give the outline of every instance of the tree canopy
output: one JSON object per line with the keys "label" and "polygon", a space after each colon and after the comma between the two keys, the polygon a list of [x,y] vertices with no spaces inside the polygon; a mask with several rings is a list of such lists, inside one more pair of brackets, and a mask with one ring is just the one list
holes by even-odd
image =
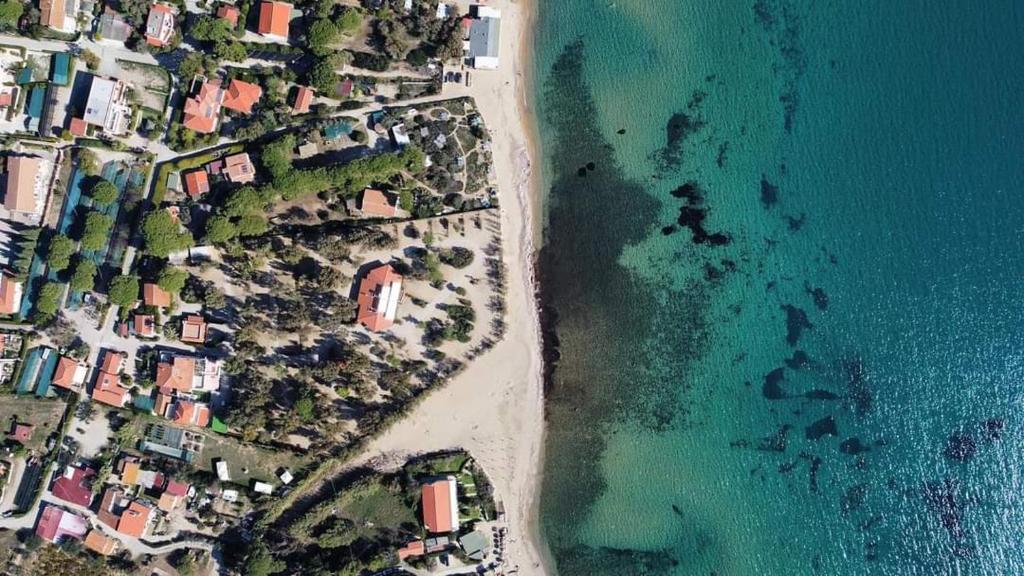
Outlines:
{"label": "tree canopy", "polygon": [[24,11],[24,4],[19,0],[4,0],[0,2],[0,29],[11,29],[15,28]]}
{"label": "tree canopy", "polygon": [[103,248],[107,241],[107,237],[114,222],[111,217],[99,212],[93,211],[87,214],[84,231],[81,241],[81,246],[84,250],[93,251],[97,251]]}
{"label": "tree canopy", "polygon": [[134,306],[138,299],[139,289],[139,280],[137,276],[125,275],[114,277],[109,286],[108,296],[111,303],[124,308],[130,308]]}
{"label": "tree canopy", "polygon": [[65,235],[58,235],[51,239],[48,250],[46,262],[51,269],[58,272],[67,268],[70,264],[70,258],[75,250],[74,242]]}
{"label": "tree canopy", "polygon": [[95,276],[97,272],[97,265],[92,260],[82,259],[76,264],[75,271],[70,282],[70,286],[77,291],[91,291],[94,287]]}
{"label": "tree canopy", "polygon": [[165,258],[171,253],[186,249],[194,245],[194,241],[190,233],[186,231],[182,231],[177,221],[165,210],[157,210],[147,215],[143,222],[143,234],[147,253],[157,257]]}
{"label": "tree canopy", "polygon": [[216,215],[207,220],[204,238],[205,242],[213,244],[222,244],[238,236],[234,225],[229,218],[223,215]]}
{"label": "tree canopy", "polygon": [[184,287],[188,278],[188,273],[184,270],[171,266],[167,266],[161,273],[158,278],[157,283],[161,289],[171,294],[178,295]]}
{"label": "tree canopy", "polygon": [[117,198],[119,194],[117,187],[106,179],[102,179],[94,185],[90,191],[90,195],[94,202],[101,205],[108,205],[114,202]]}
{"label": "tree canopy", "polygon": [[40,320],[48,320],[53,318],[56,314],[59,308],[60,301],[63,291],[61,283],[51,281],[45,284],[40,290],[35,303],[35,312]]}
{"label": "tree canopy", "polygon": [[331,45],[337,42],[340,35],[341,31],[335,23],[328,19],[324,18],[316,21],[310,26],[307,36],[307,44],[311,52],[318,56],[328,54],[331,50]]}

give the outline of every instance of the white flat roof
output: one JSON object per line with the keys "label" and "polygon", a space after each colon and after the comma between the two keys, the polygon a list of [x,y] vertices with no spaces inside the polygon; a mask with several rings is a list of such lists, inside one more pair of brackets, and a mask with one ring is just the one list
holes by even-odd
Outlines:
{"label": "white flat roof", "polygon": [[87,123],[101,126],[105,125],[107,115],[112,102],[113,95],[116,85],[115,81],[94,76],[92,80],[91,86],[87,103],[83,118]]}

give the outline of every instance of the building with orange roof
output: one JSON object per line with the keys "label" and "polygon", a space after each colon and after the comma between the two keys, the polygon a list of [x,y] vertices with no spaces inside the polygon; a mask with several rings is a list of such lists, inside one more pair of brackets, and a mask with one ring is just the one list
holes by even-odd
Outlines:
{"label": "building with orange roof", "polygon": [[5,271],[0,270],[0,314],[14,314],[19,313],[24,291],[22,282],[18,281],[15,276]]}
{"label": "building with orange roof", "polygon": [[233,183],[249,183],[253,181],[255,177],[255,170],[248,153],[243,152],[225,157],[222,170],[226,178]]}
{"label": "building with orange roof", "polygon": [[100,367],[100,370],[115,375],[120,374],[124,367],[125,357],[123,353],[111,350],[107,350],[104,354]]}
{"label": "building with orange roof", "polygon": [[138,501],[132,501],[127,508],[121,515],[116,528],[118,532],[130,537],[137,538],[141,538],[145,533],[149,523],[153,516],[153,509],[150,507]]}
{"label": "building with orange roof", "polygon": [[186,99],[183,112],[183,126],[198,133],[209,134],[215,132],[218,126],[222,103],[224,98],[224,91],[221,86],[219,80],[203,81],[197,94]]}
{"label": "building with orange roof", "polygon": [[208,326],[203,317],[196,315],[188,315],[182,322],[182,326],[180,338],[182,342],[203,345],[206,341]]}
{"label": "building with orange roof", "polygon": [[100,370],[98,373],[97,380],[92,393],[92,399],[98,402],[119,408],[123,407],[128,402],[130,395],[130,390],[121,386],[118,377],[114,374]]}
{"label": "building with orange roof", "polygon": [[70,119],[68,131],[74,136],[85,137],[88,133],[88,123],[82,118],[74,117]]}
{"label": "building with orange roof", "polygon": [[423,540],[414,540],[396,551],[400,561],[403,561],[408,558],[413,557],[421,556],[425,554],[425,545]]}
{"label": "building with orange roof", "polygon": [[143,303],[147,306],[151,306],[159,308],[165,308],[170,306],[171,302],[171,296],[168,292],[164,290],[156,283],[145,283],[143,286]]}
{"label": "building with orange roof", "polygon": [[62,388],[74,391],[78,391],[85,382],[88,372],[88,367],[74,358],[62,356],[58,362],[52,381],[52,385]]}
{"label": "building with orange roof", "polygon": [[384,331],[392,325],[396,317],[402,290],[402,276],[397,273],[391,265],[383,264],[370,270],[359,284],[358,296],[357,301],[358,305],[357,320],[371,331]]}
{"label": "building with orange roof", "polygon": [[172,420],[175,424],[187,426],[205,427],[209,424],[210,416],[210,409],[206,404],[184,400],[177,400],[172,409]]}
{"label": "building with orange roof", "polygon": [[387,193],[377,189],[367,188],[361,193],[359,209],[362,215],[384,217],[394,217],[398,215],[397,196]]}
{"label": "building with orange roof", "polygon": [[294,105],[292,110],[293,114],[303,114],[308,113],[314,96],[314,92],[312,88],[304,86],[298,86],[295,97]]}
{"label": "building with orange roof", "polygon": [[77,21],[75,16],[79,10],[80,3],[76,0],[39,0],[40,25],[65,33],[74,33],[77,29]]}
{"label": "building with orange roof", "polygon": [[155,325],[155,316],[148,314],[133,314],[133,328],[136,336],[147,338],[154,337],[156,336]]}
{"label": "building with orange roof", "polygon": [[162,361],[158,363],[157,368],[155,384],[159,389],[168,389],[180,392],[192,392],[196,365],[195,359],[187,356],[176,355],[169,361]]}
{"label": "building with orange roof", "polygon": [[238,7],[230,4],[221,4],[216,12],[216,16],[230,24],[232,28],[237,27],[240,16],[240,11]]}
{"label": "building with orange roof", "polygon": [[6,171],[4,195],[4,206],[11,212],[36,215],[40,213],[42,205],[45,199],[47,186],[46,173],[49,162],[42,158],[34,156],[23,156],[11,155],[6,158]]}
{"label": "building with orange roof", "polygon": [[289,23],[291,19],[292,5],[284,2],[268,1],[263,1],[260,5],[259,21],[257,30],[259,34],[270,37],[282,40],[287,41],[289,33]]}
{"label": "building with orange roof", "polygon": [[124,457],[121,462],[121,480],[120,478],[121,483],[127,486],[133,486],[137,484],[140,471],[141,471],[141,463],[136,457]]}
{"label": "building with orange roof", "polygon": [[167,45],[171,40],[175,31],[175,26],[176,10],[171,5],[160,3],[154,3],[151,8],[147,17],[145,35],[146,41],[150,46],[159,47]]}
{"label": "building with orange roof", "polygon": [[207,172],[203,168],[186,173],[184,177],[185,189],[186,193],[193,199],[197,199],[202,195],[210,191],[210,187],[209,180]]}
{"label": "building with orange roof", "polygon": [[12,439],[23,444],[30,440],[34,432],[34,425],[27,423],[16,422],[13,426],[11,431],[8,436]]}
{"label": "building with orange roof", "polygon": [[166,393],[162,390],[158,392],[155,401],[154,412],[161,417],[166,417],[173,397],[171,396],[172,390],[168,387]]}
{"label": "building with orange roof", "polygon": [[457,530],[459,525],[456,480],[452,475],[442,479],[435,480],[424,484],[421,489],[421,495],[423,523],[429,533],[447,533]]}
{"label": "building with orange roof", "polygon": [[262,89],[259,85],[235,79],[232,79],[224,95],[222,103],[223,107],[238,112],[251,115],[253,106],[258,102],[262,95]]}
{"label": "building with orange roof", "polygon": [[109,556],[116,552],[117,546],[117,541],[105,535],[97,529],[92,529],[87,534],[84,541],[85,547],[100,555]]}

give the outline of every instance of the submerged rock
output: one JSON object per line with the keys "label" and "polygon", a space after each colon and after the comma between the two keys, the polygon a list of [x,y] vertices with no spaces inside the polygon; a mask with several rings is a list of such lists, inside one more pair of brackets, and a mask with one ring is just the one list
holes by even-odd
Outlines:
{"label": "submerged rock", "polygon": [[829,301],[828,296],[822,288],[812,287],[809,285],[805,285],[805,290],[812,298],[816,308],[822,311],[828,310]]}
{"label": "submerged rock", "polygon": [[946,458],[958,462],[964,462],[970,459],[975,455],[977,447],[974,438],[969,434],[957,432],[949,436],[944,454]]}
{"label": "submerged rock", "polygon": [[989,419],[983,423],[983,438],[988,442],[994,442],[1000,440],[1004,429],[1005,424],[1003,420],[999,419]]}
{"label": "submerged rock", "polygon": [[795,306],[785,304],[781,306],[786,315],[786,341],[791,346],[795,346],[798,342],[804,330],[813,328],[813,324],[809,320],[805,311]]}
{"label": "submerged rock", "polygon": [[803,350],[795,350],[791,357],[785,360],[786,366],[794,370],[799,370],[806,367],[810,364],[810,358]]}
{"label": "submerged rock", "polygon": [[821,389],[813,389],[804,393],[804,397],[808,399],[815,400],[837,400],[839,396],[829,391]]}
{"label": "submerged rock", "polygon": [[787,436],[791,426],[787,424],[782,426],[773,434],[762,439],[757,450],[773,452],[785,452],[787,445]]}
{"label": "submerged rock", "polygon": [[841,442],[839,448],[840,452],[850,455],[857,455],[871,450],[870,446],[863,444],[858,437],[851,437]]}
{"label": "submerged rock", "polygon": [[771,208],[778,202],[779,188],[768,181],[764,174],[762,175],[760,183],[760,199],[763,206],[767,209]]}
{"label": "submerged rock", "polygon": [[840,498],[840,510],[845,517],[850,512],[859,509],[863,504],[868,491],[869,485],[865,483],[861,483],[850,487],[844,492]]}
{"label": "submerged rock", "polygon": [[764,381],[762,391],[764,397],[770,400],[786,399],[787,395],[781,386],[781,382],[785,381],[785,368],[781,367],[773,370],[764,376]]}
{"label": "submerged rock", "polygon": [[814,422],[805,428],[805,435],[808,440],[817,440],[826,435],[835,436],[839,434],[837,425],[833,416],[829,415]]}

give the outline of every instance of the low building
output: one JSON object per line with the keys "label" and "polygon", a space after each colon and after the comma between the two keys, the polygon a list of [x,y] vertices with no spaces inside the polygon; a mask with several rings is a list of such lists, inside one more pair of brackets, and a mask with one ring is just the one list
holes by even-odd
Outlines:
{"label": "low building", "polygon": [[16,279],[14,275],[4,270],[0,270],[0,314],[9,315],[19,313],[23,296],[23,283]]}
{"label": "low building", "polygon": [[190,463],[194,462],[201,445],[184,430],[172,426],[155,424],[149,426],[145,436],[139,446],[144,452],[158,454]]}
{"label": "low building", "polygon": [[151,520],[153,519],[153,509],[150,507],[138,501],[132,501],[126,510],[121,513],[116,530],[120,533],[133,538],[141,538],[145,533]]}
{"label": "low building", "polygon": [[158,508],[166,513],[170,513],[180,506],[186,497],[190,487],[187,483],[180,482],[175,480],[170,480],[167,485],[158,502]]}
{"label": "low building", "polygon": [[147,18],[146,24],[145,37],[148,45],[156,47],[162,47],[168,44],[174,35],[175,31],[175,20],[177,12],[175,8],[169,5],[157,2],[152,5]]}
{"label": "low building", "polygon": [[306,142],[298,147],[298,155],[300,159],[304,159],[309,158],[318,154],[319,153],[319,149],[318,145],[314,142]]}
{"label": "low building", "polygon": [[52,385],[72,391],[78,391],[85,382],[88,374],[88,367],[83,363],[71,357],[62,356],[58,362],[52,381]]}
{"label": "low building", "polygon": [[133,314],[133,332],[137,337],[148,338],[156,337],[156,333],[155,316],[148,314]]}
{"label": "low building", "polygon": [[171,295],[160,287],[155,283],[145,283],[143,286],[143,301],[146,306],[152,306],[158,308],[165,308],[170,306],[171,302]]}
{"label": "low building", "polygon": [[109,556],[115,553],[117,549],[117,541],[105,535],[98,529],[91,529],[86,536],[84,542],[86,548],[98,554],[105,556]]}
{"label": "low building", "polygon": [[118,375],[124,370],[125,357],[124,353],[111,350],[104,351],[105,352],[100,365],[100,370],[116,375]]}
{"label": "low building", "polygon": [[209,407],[203,403],[184,400],[177,400],[174,404],[172,410],[172,419],[175,424],[183,426],[190,426],[202,428],[208,426],[211,414]]}
{"label": "low building", "polygon": [[120,385],[120,381],[117,375],[101,370],[97,374],[97,380],[94,386],[92,394],[92,399],[100,403],[120,408],[125,406],[130,398],[130,390]]}
{"label": "low building", "polygon": [[221,4],[216,11],[217,18],[225,21],[233,28],[237,28],[240,17],[240,11],[238,7],[230,4]]}
{"label": "low building", "polygon": [[24,444],[30,441],[35,429],[34,425],[27,423],[15,422],[8,436],[8,438],[17,442]]}
{"label": "low building", "polygon": [[204,319],[200,316],[196,315],[189,315],[183,319],[180,338],[182,342],[200,345],[205,344],[207,336],[208,326]]}
{"label": "low building", "polygon": [[80,3],[76,0],[39,0],[40,25],[61,32],[68,34],[74,34],[77,30],[77,14]]}
{"label": "low building", "polygon": [[292,4],[274,1],[263,1],[260,5],[259,19],[257,30],[259,34],[282,41],[287,42],[289,33],[289,25],[291,18],[292,8]]}
{"label": "low building", "polygon": [[391,265],[383,264],[370,270],[360,283],[357,301],[358,305],[357,320],[371,331],[384,331],[392,325],[396,317],[402,290],[402,276],[397,273]]}
{"label": "low building", "polygon": [[230,481],[230,475],[227,462],[223,460],[218,460],[215,464],[215,469],[218,479],[223,482],[226,482]]}
{"label": "low building", "polygon": [[127,87],[125,83],[119,80],[103,78],[93,75],[85,111],[82,118],[85,122],[113,135],[123,135],[129,131],[131,122],[132,112],[127,100]]}
{"label": "low building", "polygon": [[4,206],[11,212],[35,216],[40,215],[47,193],[47,177],[49,161],[43,158],[33,156],[11,155],[6,158],[6,170],[4,194]]}
{"label": "low building", "polygon": [[82,468],[69,465],[55,481],[51,491],[55,497],[78,506],[87,507],[91,504],[93,495],[91,484],[96,472],[89,468]]}
{"label": "low building", "polygon": [[495,10],[490,10],[486,15],[475,20],[470,28],[470,37],[468,41],[467,56],[473,68],[493,70],[498,68],[499,64],[500,32],[500,14]]}
{"label": "low building", "polygon": [[396,195],[387,193],[377,189],[367,188],[362,193],[360,197],[359,209],[362,214],[366,216],[372,216],[392,218],[398,215],[398,199]]}
{"label": "low building", "polygon": [[293,106],[292,111],[293,114],[304,114],[309,112],[314,95],[313,89],[305,86],[298,86],[297,89]]}
{"label": "low building", "polygon": [[205,169],[198,169],[186,173],[184,177],[185,191],[192,199],[197,199],[210,191],[209,177]]}
{"label": "low building", "polygon": [[221,372],[221,362],[213,359],[191,357],[179,354],[163,354],[157,366],[155,385],[158,389],[186,393],[197,391],[213,392],[219,389]]}
{"label": "low building", "polygon": [[452,475],[445,478],[425,483],[421,489],[421,495],[423,523],[429,533],[448,533],[458,530],[459,522],[456,480]]}
{"label": "low building", "polygon": [[490,549],[489,540],[485,534],[479,531],[475,530],[459,538],[459,543],[463,550],[470,559],[477,562],[483,561]]}
{"label": "low building", "polygon": [[196,94],[186,99],[183,112],[183,126],[198,133],[209,134],[215,132],[218,126],[221,108],[224,97],[224,91],[218,80],[204,81]]}
{"label": "low building", "polygon": [[254,481],[253,486],[253,490],[254,492],[266,495],[272,495],[273,491],[273,487],[269,484],[261,481]]}
{"label": "low building", "polygon": [[260,99],[262,95],[262,89],[259,85],[235,79],[231,79],[222,101],[222,107],[244,114],[251,114],[253,107]]}
{"label": "low building", "polygon": [[243,152],[225,157],[223,160],[222,172],[229,182],[238,184],[251,183],[255,178],[255,169],[251,160],[248,154]]}
{"label": "low building", "polygon": [[88,530],[88,523],[85,518],[52,505],[45,505],[36,529],[36,534],[41,538],[52,543],[59,543],[66,538],[72,538],[80,540],[85,536]]}
{"label": "low building", "polygon": [[132,26],[118,13],[107,6],[100,17],[97,32],[99,41],[123,44],[129,40],[133,32]]}
{"label": "low building", "polygon": [[425,554],[425,545],[423,540],[414,540],[397,550],[397,554],[400,561],[404,561],[408,558],[421,556]]}
{"label": "low building", "polygon": [[404,147],[410,144],[411,141],[406,126],[402,123],[398,123],[391,127],[391,134],[394,144],[398,147]]}

